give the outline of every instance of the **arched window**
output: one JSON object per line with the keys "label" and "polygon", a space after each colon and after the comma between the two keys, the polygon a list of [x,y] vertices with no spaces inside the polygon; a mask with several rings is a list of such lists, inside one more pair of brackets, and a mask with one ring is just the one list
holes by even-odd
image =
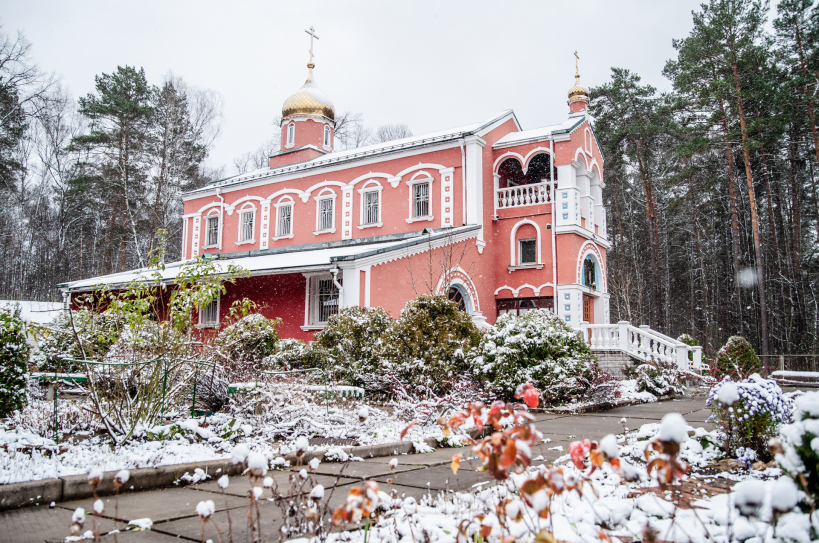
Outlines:
{"label": "arched window", "polygon": [[598,267],[596,261],[592,255],[587,255],[583,263],[583,284],[588,287],[594,290],[598,290],[598,272],[597,274]]}
{"label": "arched window", "polygon": [[329,126],[325,126],[324,129],[324,146],[329,148],[331,146],[330,141],[331,131]]}
{"label": "arched window", "polygon": [[502,162],[498,168],[499,180],[499,188],[504,188],[548,182],[551,178],[550,171],[551,160],[549,155],[545,153],[539,153],[532,158],[529,162],[526,173],[523,172],[523,168],[518,160],[510,157]]}
{"label": "arched window", "polygon": [[287,138],[287,145],[292,145],[294,144],[295,134],[295,123],[291,123],[288,125]]}
{"label": "arched window", "polygon": [[469,313],[470,311],[469,302],[469,298],[462,286],[457,284],[454,284],[449,287],[447,295],[449,300],[458,305],[459,310]]}
{"label": "arched window", "polygon": [[517,186],[525,184],[524,176],[520,162],[514,158],[508,158],[502,162],[498,169],[499,179],[499,188],[505,188]]}

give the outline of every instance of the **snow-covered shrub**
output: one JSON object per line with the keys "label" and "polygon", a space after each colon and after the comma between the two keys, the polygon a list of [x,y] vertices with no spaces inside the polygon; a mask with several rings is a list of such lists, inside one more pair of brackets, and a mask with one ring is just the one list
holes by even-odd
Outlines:
{"label": "snow-covered shrub", "polygon": [[323,330],[315,336],[314,347],[321,346],[321,364],[332,380],[367,388],[366,376],[380,373],[383,366],[384,350],[384,336],[395,322],[383,308],[350,307],[342,309],[338,314],[331,317]]}
{"label": "snow-covered shrub", "polygon": [[468,370],[467,353],[479,344],[480,333],[469,315],[461,310],[444,296],[432,295],[421,295],[407,303],[400,315],[383,339],[386,346],[385,356],[390,362],[382,367],[383,372],[392,374],[413,386],[419,396],[426,396],[426,391],[436,394],[444,393],[455,376]]}
{"label": "snow-covered shrub", "polygon": [[87,359],[102,359],[111,347],[119,339],[125,324],[123,317],[86,309],[73,311],[73,329],[70,315],[66,312],[61,313],[47,326],[37,327],[38,347],[32,357],[32,362],[38,371],[55,371],[70,372],[81,371],[81,367],[64,362],[61,358],[83,359],[82,351],[78,345],[74,330],[82,343]]}
{"label": "snow-covered shrub", "polygon": [[796,398],[794,402],[793,423],[782,426],[780,430],[781,448],[776,455],[776,461],[795,481],[798,487],[804,487],[800,481],[803,476],[807,485],[807,490],[815,503],[819,498],[819,447],[814,447],[819,434],[819,392],[809,392]]}
{"label": "snow-covered shrub", "polygon": [[263,359],[259,366],[263,369],[271,371],[287,371],[315,367],[316,362],[312,347],[299,339],[285,338],[278,341],[273,353]]}
{"label": "snow-covered shrub", "polygon": [[742,380],[754,373],[758,373],[762,371],[762,364],[749,342],[744,338],[740,336],[731,336],[726,343],[720,350],[712,363],[711,374],[715,378],[720,379],[729,376],[736,380]]}
{"label": "snow-covered shrub", "polygon": [[13,313],[5,310],[0,310],[0,417],[4,417],[26,404],[26,374],[28,370],[30,347],[26,341],[26,326],[20,317],[19,309]]}
{"label": "snow-covered shrub", "polygon": [[474,363],[474,372],[481,379],[488,390],[510,401],[519,385],[530,383],[540,390],[545,403],[565,402],[583,395],[589,391],[594,376],[593,366],[596,360],[588,345],[579,334],[551,312],[542,309],[527,312],[519,316],[508,314],[499,317],[494,327],[483,335]]}
{"label": "snow-covered shrub", "polygon": [[657,396],[674,395],[683,393],[685,388],[681,381],[682,377],[682,373],[673,362],[664,362],[656,360],[652,360],[635,368],[634,375],[637,381],[637,391],[646,391]]}
{"label": "snow-covered shrub", "polygon": [[723,438],[727,455],[735,456],[740,452],[747,456],[747,451],[739,451],[743,448],[755,451],[757,458],[764,459],[770,456],[767,447],[768,441],[777,434],[780,425],[789,423],[791,412],[790,402],[775,381],[764,379],[757,374],[753,374],[746,380],[737,383],[728,376],[711,390],[705,405],[713,411],[708,421],[717,426]]}
{"label": "snow-covered shrub", "polygon": [[681,342],[689,346],[700,346],[700,342],[697,339],[686,333],[682,333],[677,339],[677,341]]}
{"label": "snow-covered shrub", "polygon": [[257,313],[250,313],[223,329],[219,333],[208,345],[211,360],[226,370],[228,379],[232,381],[245,380],[254,373],[252,368],[266,357],[274,353],[279,339],[277,329],[281,322],[280,319],[268,319]]}

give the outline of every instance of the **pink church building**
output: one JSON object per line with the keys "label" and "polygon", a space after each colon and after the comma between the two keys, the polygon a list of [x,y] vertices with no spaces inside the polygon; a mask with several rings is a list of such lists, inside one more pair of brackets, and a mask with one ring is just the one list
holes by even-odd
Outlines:
{"label": "pink church building", "polygon": [[[605,254],[609,247],[603,198],[603,160],[587,109],[588,93],[576,80],[568,95],[568,115],[560,124],[524,131],[512,109],[470,125],[339,152],[335,148],[335,111],[332,101],[317,87],[311,61],[305,84],[283,103],[281,127],[281,151],[269,159],[269,167],[223,179],[184,195],[182,261],[212,254],[250,270],[251,276],[228,286],[226,294],[199,313],[200,327],[219,327],[233,301],[247,296],[258,303],[265,316],[282,318],[281,336],[310,340],[341,307],[382,307],[396,318],[406,303],[418,294],[432,291],[449,296],[479,324],[493,324],[499,315],[547,307],[572,326],[610,323]],[[74,293],[103,282],[117,283],[116,275],[67,284]],[[168,265],[166,272],[172,274],[176,263]]]}

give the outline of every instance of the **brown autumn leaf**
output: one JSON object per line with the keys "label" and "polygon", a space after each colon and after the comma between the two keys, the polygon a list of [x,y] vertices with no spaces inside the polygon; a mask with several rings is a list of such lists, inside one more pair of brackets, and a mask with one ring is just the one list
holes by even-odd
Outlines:
{"label": "brown autumn leaf", "polygon": [[453,454],[452,459],[451,468],[453,472],[453,474],[457,474],[460,464],[462,458],[462,454]]}

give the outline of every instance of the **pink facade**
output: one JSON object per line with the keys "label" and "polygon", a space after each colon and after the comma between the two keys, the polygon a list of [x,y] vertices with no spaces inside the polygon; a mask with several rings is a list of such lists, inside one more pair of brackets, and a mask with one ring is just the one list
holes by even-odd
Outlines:
{"label": "pink facade", "polygon": [[[291,113],[282,123],[282,152],[272,157],[268,168],[220,181],[184,196],[184,260],[208,254],[259,264],[252,277],[228,287],[225,303],[247,295],[261,305],[266,316],[283,318],[282,336],[309,339],[340,306],[381,306],[396,318],[407,301],[429,290],[453,295],[479,323],[493,324],[499,314],[546,306],[576,328],[583,321],[608,324],[609,315],[606,267],[607,234],[603,201],[603,162],[586,109],[587,100],[581,86],[571,89],[569,118],[557,125],[523,132],[512,110],[477,124],[363,148],[333,152],[332,104],[316,90],[311,75],[306,84],[312,109]],[[430,261],[449,262],[451,269],[436,271],[435,285],[429,285]],[[280,264],[260,264],[273,255]],[[222,318],[231,304],[219,303]]]}
{"label": "pink facade", "polygon": [[[547,307],[572,326],[609,323],[609,298],[606,271],[607,230],[603,195],[603,159],[588,115],[586,90],[576,84],[569,92],[569,114],[557,125],[524,131],[511,110],[471,125],[345,151],[336,151],[334,105],[316,86],[311,65],[304,87],[285,101],[282,113],[282,151],[270,158],[269,167],[218,181],[184,195],[182,262],[209,254],[247,269],[251,275],[227,286],[227,293],[200,312],[200,327],[219,328],[234,301],[247,297],[255,301],[265,316],[282,319],[280,335],[308,340],[343,306],[382,307],[396,318],[406,303],[418,294],[433,292],[449,295],[481,325],[494,323],[500,314]],[[131,272],[67,284],[68,292],[92,291],[99,283],[124,284],[139,274]],[[181,263],[168,264],[162,274],[171,283]]]}

